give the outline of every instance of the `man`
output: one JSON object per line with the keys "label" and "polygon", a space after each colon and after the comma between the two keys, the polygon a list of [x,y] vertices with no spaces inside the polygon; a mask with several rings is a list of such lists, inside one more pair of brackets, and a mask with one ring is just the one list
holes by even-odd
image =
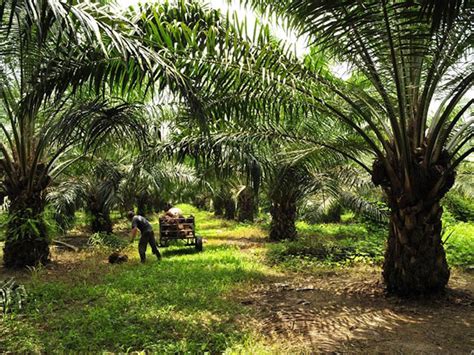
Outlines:
{"label": "man", "polygon": [[146,253],[147,245],[150,244],[153,254],[155,254],[158,260],[161,260],[161,256],[159,251],[156,245],[154,234],[151,224],[144,217],[139,215],[135,215],[133,211],[129,211],[127,216],[132,223],[131,240],[132,244],[139,229],[141,234],[138,247],[140,258],[142,263],[144,263],[146,259]]}

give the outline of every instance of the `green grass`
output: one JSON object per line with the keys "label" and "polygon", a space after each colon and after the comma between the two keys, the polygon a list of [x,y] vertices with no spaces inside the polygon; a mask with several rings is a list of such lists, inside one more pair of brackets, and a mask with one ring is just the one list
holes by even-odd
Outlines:
{"label": "green grass", "polygon": [[246,255],[231,247],[212,246],[203,253],[180,254],[177,249],[165,250],[163,262],[150,260],[142,266],[135,256],[131,262],[121,265],[87,263],[82,266],[89,272],[75,272],[68,277],[50,280],[46,271],[39,271],[26,286],[30,291],[30,305],[22,316],[6,318],[0,326],[3,335],[0,339],[0,350],[17,352],[34,351],[48,352],[57,351],[94,351],[103,350],[119,352],[135,350],[145,350],[157,352],[201,352],[206,351],[221,352],[227,349],[246,347],[247,343],[262,346],[253,331],[240,324],[237,319],[246,315],[246,309],[229,295],[250,283],[256,283],[273,272],[253,257]]}
{"label": "green grass", "polygon": [[238,223],[240,222],[226,220],[214,217],[212,212],[205,211],[201,211],[191,205],[185,204],[176,205],[182,210],[185,216],[192,215],[195,217],[196,225],[196,233],[205,238],[212,239],[246,238],[251,239],[265,238],[267,235],[266,226],[264,225],[245,223]]}
{"label": "green grass", "polygon": [[[99,351],[127,352],[132,351],[146,351],[162,353],[190,352],[197,353],[208,351],[216,352],[259,353],[269,352],[275,345],[266,343],[244,320],[249,311],[231,296],[275,274],[274,270],[264,264],[258,253],[241,253],[238,248],[217,243],[222,238],[247,238],[263,236],[265,232],[261,227],[214,218],[211,212],[200,211],[189,205],[179,205],[185,215],[193,214],[196,218],[198,232],[208,239],[204,253],[195,253],[194,249],[173,247],[161,249],[163,260],[158,263],[148,250],[148,259],[146,264],[139,263],[136,243],[125,251],[131,258],[130,262],[120,265],[110,265],[106,263],[107,254],[100,250],[79,261],[73,261],[72,272],[57,270],[52,273],[46,269],[36,269],[26,285],[31,301],[23,314],[6,317],[0,327],[0,351],[26,352]],[[127,221],[121,219],[115,229],[129,229]],[[158,214],[149,218],[156,231],[158,230]],[[78,221],[83,224],[87,222],[82,213],[78,213]]]}
{"label": "green grass", "polygon": [[[386,228],[367,223],[317,224],[312,225],[301,221],[296,223],[300,238],[295,241],[288,241],[276,244],[270,245],[268,249],[268,258],[270,262],[283,268],[287,268],[297,271],[309,271],[321,267],[328,267],[349,266],[356,262],[361,262],[382,265],[385,243],[388,232]],[[474,222],[457,222],[447,211],[443,216],[443,224],[445,228],[444,239],[449,236],[445,244],[446,253],[449,265],[455,267],[466,267],[474,265]],[[347,254],[348,258],[341,258],[341,254]]]}
{"label": "green grass", "polygon": [[349,266],[356,262],[361,262],[373,264],[380,264],[383,259],[383,253],[386,231],[382,228],[367,225],[360,223],[345,223],[309,224],[299,220],[297,227],[299,238],[294,241],[285,241],[280,243],[269,245],[267,256],[270,263],[277,265],[283,269],[310,272],[318,268]]}
{"label": "green grass", "polygon": [[[244,238],[261,237],[266,233],[261,227],[214,218],[211,212],[200,211],[189,205],[179,205],[185,215],[194,214],[197,222],[197,232],[209,240],[203,253],[195,253],[194,249],[172,247],[161,250],[163,257],[162,262],[157,262],[148,250],[148,262],[143,265],[138,262],[137,244],[125,251],[131,258],[130,262],[120,265],[110,265],[106,263],[107,253],[96,252],[81,261],[73,261],[72,271],[37,269],[26,283],[26,287],[29,292],[30,302],[25,312],[17,316],[13,315],[6,317],[0,326],[0,351],[26,352],[101,351],[126,352],[136,350],[163,353],[187,352],[198,353],[206,351],[221,352],[266,353],[275,345],[266,343],[244,320],[248,311],[232,295],[274,274],[273,270],[264,264],[257,253],[242,253],[237,248],[217,243],[221,238]],[[78,213],[77,220],[82,226],[88,222],[83,213]],[[158,231],[158,214],[149,219],[154,227]],[[128,221],[120,221],[116,228],[128,228]]]}
{"label": "green grass", "polygon": [[474,266],[474,223],[470,222],[461,222],[448,226],[445,233],[445,238],[448,238],[445,244],[445,248],[449,265],[456,266]]}
{"label": "green grass", "polygon": [[[255,331],[250,322],[249,308],[241,304],[236,296],[245,293],[270,277],[277,276],[280,270],[311,271],[350,265],[354,262],[380,263],[387,231],[368,224],[354,222],[353,217],[341,224],[322,224],[312,225],[298,221],[299,241],[263,244],[252,252],[245,252],[224,242],[235,239],[263,239],[267,234],[269,224],[259,223],[252,225],[215,218],[212,213],[198,210],[190,205],[179,205],[185,215],[195,215],[198,233],[208,239],[203,253],[195,253],[193,248],[162,248],[163,260],[158,263],[148,249],[147,264],[139,264],[137,243],[124,250],[130,257],[130,262],[120,265],[111,265],[106,262],[108,253],[102,249],[88,253],[71,254],[70,264],[63,262],[51,270],[46,268],[33,269],[30,275],[19,275],[29,293],[29,304],[22,313],[6,315],[0,322],[0,352],[91,352],[108,351],[115,352],[146,351],[160,353],[202,353],[208,351],[214,353],[271,353],[288,351],[285,344],[271,343]],[[457,222],[445,215],[446,235],[451,234],[446,244],[447,256],[451,266],[473,265],[474,224]],[[358,253],[369,252],[374,255],[341,260],[331,254],[332,248],[347,248]],[[125,230],[130,228],[128,220],[119,220],[115,228]],[[158,231],[158,214],[149,219]],[[314,257],[322,250],[329,253],[323,257]],[[78,220],[85,224],[86,220],[80,213]]]}

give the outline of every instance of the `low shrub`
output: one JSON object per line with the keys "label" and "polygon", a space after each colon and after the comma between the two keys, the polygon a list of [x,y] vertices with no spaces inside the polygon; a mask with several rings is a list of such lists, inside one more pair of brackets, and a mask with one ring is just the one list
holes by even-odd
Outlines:
{"label": "low shrub", "polygon": [[126,241],[114,234],[102,233],[95,233],[90,236],[88,243],[89,245],[95,248],[104,248],[117,249],[121,249],[127,246],[128,244]]}
{"label": "low shrub", "polygon": [[21,310],[26,302],[27,294],[24,286],[16,283],[13,278],[11,278],[5,281],[0,281],[0,313],[9,313],[9,312]]}
{"label": "low shrub", "polygon": [[451,225],[446,228],[444,234],[445,247],[447,258],[449,265],[465,267],[474,265],[474,223],[461,222],[454,225]]}
{"label": "low shrub", "polygon": [[452,192],[447,194],[443,200],[443,206],[445,207],[445,211],[449,211],[457,221],[468,222],[474,222],[474,201],[471,199],[460,194],[455,192]]}

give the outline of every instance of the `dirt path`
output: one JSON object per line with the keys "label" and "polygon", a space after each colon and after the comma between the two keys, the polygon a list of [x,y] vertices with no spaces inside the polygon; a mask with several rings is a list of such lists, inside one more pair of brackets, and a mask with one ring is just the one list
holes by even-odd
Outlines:
{"label": "dirt path", "polygon": [[464,274],[453,275],[448,292],[445,296],[434,300],[403,300],[386,296],[380,278],[380,270],[376,268],[366,268],[343,271],[328,271],[315,275],[287,275],[286,280],[266,283],[256,290],[241,299],[242,304],[252,308],[253,320],[263,333],[273,341],[284,343],[290,342],[292,348],[302,351],[320,352],[419,353],[470,353],[474,348],[474,300],[472,296],[474,275]]}

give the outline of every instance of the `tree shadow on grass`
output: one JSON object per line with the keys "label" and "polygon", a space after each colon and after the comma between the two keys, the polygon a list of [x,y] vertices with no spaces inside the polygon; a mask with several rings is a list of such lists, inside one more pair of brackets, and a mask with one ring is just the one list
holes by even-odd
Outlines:
{"label": "tree shadow on grass", "polygon": [[116,351],[147,350],[155,352],[221,352],[235,344],[243,343],[252,330],[236,321],[244,311],[241,304],[228,298],[229,294],[247,283],[257,283],[265,278],[265,273],[259,265],[241,256],[235,248],[216,246],[208,249],[206,253],[176,255],[172,258],[165,258],[160,262],[149,262],[142,264],[135,261],[120,265],[109,267],[109,271],[99,281],[88,284],[86,278],[83,283],[56,282],[36,283],[31,295],[36,301],[29,307],[25,320],[37,330],[33,343],[42,351]]}
{"label": "tree shadow on grass", "polygon": [[196,250],[194,246],[186,246],[184,245],[182,246],[164,247],[159,247],[160,252],[163,257],[168,257],[184,255],[188,255],[201,253],[202,252]]}

